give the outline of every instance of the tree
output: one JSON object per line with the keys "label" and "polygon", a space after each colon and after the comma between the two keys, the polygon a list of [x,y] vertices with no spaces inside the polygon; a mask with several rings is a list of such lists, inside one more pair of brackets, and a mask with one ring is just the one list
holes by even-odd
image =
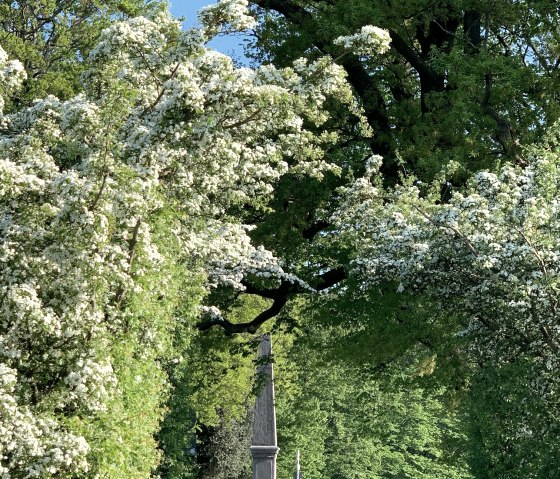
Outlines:
{"label": "tree", "polygon": [[[326,288],[346,279],[346,249],[325,249],[323,235],[333,228],[329,218],[336,207],[336,189],[364,172],[364,160],[372,153],[382,156],[382,168],[386,183],[398,183],[401,175],[412,175],[423,181],[435,181],[441,189],[441,200],[445,201],[453,189],[462,187],[470,175],[482,169],[494,172],[506,163],[526,164],[521,147],[541,141],[546,130],[558,117],[557,85],[558,67],[553,39],[558,37],[557,9],[549,2],[494,2],[490,4],[476,1],[454,2],[370,2],[320,1],[313,2],[253,0],[254,13],[259,20],[253,54],[257,60],[283,66],[303,55],[312,60],[329,56],[344,69],[357,101],[363,109],[368,128],[356,128],[359,121],[333,101],[329,104],[330,120],[320,128],[337,134],[342,138],[337,147],[326,152],[325,159],[340,166],[341,176],[325,175],[321,181],[284,177],[268,206],[273,210],[268,214],[246,211],[246,221],[257,225],[252,237],[290,263],[294,273],[315,287]],[[356,54],[336,38],[353,35],[369,24],[386,29],[391,39],[391,49],[384,53]],[[247,326],[249,330],[276,315],[288,301],[301,291],[287,285],[277,288],[260,288],[262,296],[276,299],[274,307]]]}
{"label": "tree", "polygon": [[264,18],[257,35],[257,45],[264,50],[260,58],[269,59],[279,64],[306,51],[311,55],[329,54],[338,58],[342,48],[333,41],[339,36],[352,34],[365,25],[372,24],[388,30],[391,37],[391,52],[381,60],[361,55],[346,55],[339,60],[363,105],[370,124],[376,133],[371,142],[373,153],[383,156],[386,169],[397,151],[408,169],[412,168],[419,173],[435,172],[452,158],[456,158],[470,171],[494,165],[502,157],[515,161],[515,140],[522,144],[533,141],[543,134],[542,125],[557,119],[557,108],[553,103],[556,65],[551,41],[558,33],[554,18],[558,13],[552,2],[495,2],[491,4],[475,1],[449,2],[367,2],[317,1],[313,2],[254,0]]}
{"label": "tree", "polygon": [[[472,400],[484,404],[472,417],[480,449],[487,451],[477,459],[479,471],[489,477],[545,477],[559,467],[554,444],[558,428],[558,403],[555,396],[560,340],[557,327],[558,281],[558,133],[555,125],[542,145],[528,150],[529,165],[524,168],[505,166],[499,175],[483,172],[476,174],[464,192],[453,194],[448,203],[436,204],[437,191],[427,192],[412,182],[384,191],[379,178],[367,176],[358,180],[344,191],[341,208],[333,218],[338,226],[339,238],[345,245],[352,243],[355,254],[353,261],[354,273],[365,283],[390,280],[398,284],[397,291],[408,291],[429,297],[440,311],[459,316],[464,327],[456,334],[469,340],[462,348],[462,353],[478,369],[473,380]],[[368,164],[368,175],[374,175],[380,164],[380,158],[372,158]],[[494,423],[488,423],[488,415],[492,415]],[[480,459],[487,464],[480,469]]]}
{"label": "tree", "polygon": [[9,0],[1,0],[0,5],[0,17],[2,21],[2,46],[9,56],[18,59],[23,65],[28,75],[27,79],[14,101],[16,107],[52,93],[60,99],[66,99],[80,92],[79,76],[87,69],[87,60],[91,51],[97,43],[101,31],[109,26],[112,21],[125,19],[140,15],[152,15],[165,9],[165,3],[158,0],[50,0],[46,1],[28,0],[13,1]]}
{"label": "tree", "polygon": [[[294,334],[283,336],[280,329],[275,335],[276,392],[280,452],[279,461],[279,477],[289,477],[294,467],[295,449],[300,449],[302,456],[302,474],[310,478],[381,478],[404,477],[433,478],[471,478],[467,460],[467,437],[460,421],[461,411],[453,396],[440,384],[432,380],[433,367],[429,366],[433,353],[425,347],[408,348],[405,353],[392,351],[395,357],[381,365],[377,355],[387,355],[389,348],[384,345],[373,349],[371,343],[383,344],[381,335],[375,336],[375,327],[368,327],[374,320],[379,298],[363,298],[355,307],[335,308],[333,298],[323,298],[303,305],[302,311],[291,307],[291,315],[302,314],[301,325]],[[396,322],[397,310],[391,315],[379,318],[379,330],[383,323]],[[354,313],[354,321],[347,318]],[[364,314],[366,309],[370,309],[369,315]]]}
{"label": "tree", "polygon": [[[368,415],[361,444],[384,464],[358,464],[356,453],[346,461],[328,444],[314,452],[316,474],[429,474],[428,467],[466,477],[463,455],[453,465],[440,460],[446,430],[461,444],[467,431],[473,473],[485,477],[544,477],[555,473],[558,405],[555,395],[559,340],[556,321],[557,197],[556,81],[557,12],[548,1],[527,3],[427,2],[418,17],[418,2],[312,2],[254,0],[263,55],[279,65],[236,69],[229,58],[204,48],[212,35],[255,25],[244,0],[224,0],[200,13],[204,28],[183,31],[164,14],[112,23],[93,47],[94,24],[78,54],[51,64],[53,42],[63,45],[78,30],[73,17],[90,18],[88,9],[53,17],[62,2],[49,3],[34,25],[18,17],[32,2],[7,3],[10,51],[20,55],[38,81],[25,84],[25,67],[0,53],[0,89],[4,111],[0,123],[0,256],[5,266],[0,272],[1,466],[10,477],[147,477],[161,461],[154,433],[165,447],[192,423],[168,426],[181,409],[169,389],[201,398],[234,384],[229,369],[248,362],[228,349],[237,341],[221,334],[254,333],[273,317],[293,329],[310,317],[288,317],[296,297],[322,291],[325,309],[344,306],[340,315],[351,327],[368,328],[372,340],[391,339],[369,366],[388,372],[362,385],[349,357],[322,378],[333,389],[349,377],[344,396],[348,410],[317,381],[314,396],[295,395],[308,405],[296,419],[328,418],[305,439],[319,434],[345,442],[355,433],[341,427],[364,409],[363,397],[376,395],[388,415]],[[406,395],[398,394],[400,371],[416,374],[409,361],[425,362],[427,371],[449,358],[460,362],[461,380],[429,388],[414,381]],[[206,410],[195,403],[192,414],[204,412],[209,445],[232,432],[233,416],[213,402]],[[437,310],[431,317],[414,311],[406,322],[396,313],[366,326],[368,299],[379,293],[390,298],[380,300],[388,311],[425,304]],[[457,408],[471,411],[460,432],[454,408],[445,412],[443,391],[469,386],[471,392]],[[219,345],[225,353],[201,374],[190,375],[185,352],[200,358]],[[33,92],[50,93],[48,76],[71,72],[72,85],[32,103]],[[169,449],[160,472],[184,478],[191,471],[176,466],[184,451]],[[244,294],[261,296],[249,319],[230,306]],[[413,407],[422,430],[395,426],[394,419]],[[196,388],[209,373],[217,377],[205,390]],[[160,430],[165,403],[171,408],[166,425]],[[248,386],[244,376],[236,392],[240,399]],[[205,316],[194,333],[193,326],[200,312]],[[286,425],[296,423],[286,407]],[[308,365],[299,359],[298,374]]]}
{"label": "tree", "polygon": [[[184,31],[166,14],[114,23],[102,34],[82,76],[82,92],[64,101],[50,96],[2,116],[0,124],[0,232],[3,267],[0,273],[0,363],[2,367],[0,457],[2,472],[12,477],[146,477],[161,459],[153,435],[159,428],[169,385],[169,374],[192,333],[192,318],[197,314],[205,286],[216,281],[235,285],[247,271],[265,281],[295,281],[265,249],[252,246],[245,225],[227,211],[258,206],[283,174],[319,176],[331,166],[322,161],[322,151],[337,141],[332,134],[316,134],[305,125],[318,125],[326,119],[323,105],[332,97],[352,107],[352,97],[339,68],[327,61],[299,62],[284,70],[268,66],[254,70],[235,68],[230,58],[204,48],[205,42],[224,25],[245,29],[253,20],[243,12],[243,2],[228,1],[205,10],[203,28]],[[9,105],[26,77],[21,63],[9,60],[2,49],[0,75],[2,96]],[[289,151],[297,152],[297,158],[284,159]]]}

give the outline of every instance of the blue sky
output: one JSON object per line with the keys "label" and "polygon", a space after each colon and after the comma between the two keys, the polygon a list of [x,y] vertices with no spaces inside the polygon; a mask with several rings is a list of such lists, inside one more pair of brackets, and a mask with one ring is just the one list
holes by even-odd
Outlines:
{"label": "blue sky", "polygon": [[[212,0],[170,0],[170,12],[176,17],[185,17],[184,27],[189,27],[197,24],[197,11],[201,8],[216,1]],[[241,61],[243,60],[243,48],[239,45],[243,44],[242,37],[228,36],[223,36],[217,38],[210,42],[209,46],[223,53],[228,54]]]}

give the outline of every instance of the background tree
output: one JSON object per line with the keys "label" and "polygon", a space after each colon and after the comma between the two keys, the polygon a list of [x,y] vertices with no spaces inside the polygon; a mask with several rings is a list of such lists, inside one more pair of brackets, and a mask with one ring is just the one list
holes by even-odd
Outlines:
{"label": "background tree", "polygon": [[[309,477],[341,478],[346,477],[377,477],[470,478],[466,449],[466,435],[461,426],[455,395],[434,378],[433,352],[424,347],[407,348],[406,354],[379,341],[382,346],[372,350],[371,344],[385,325],[381,323],[395,323],[400,311],[389,311],[379,298],[362,296],[361,301],[345,307],[333,307],[336,300],[323,298],[302,307],[301,327],[296,334],[296,339],[283,339],[279,330],[275,337],[281,348],[275,347],[277,397],[279,425],[279,440],[283,447],[279,460],[281,477],[289,477],[293,470],[296,447],[302,452],[302,473]],[[380,318],[377,326],[371,326],[372,314]],[[378,314],[384,309],[387,315]]]}

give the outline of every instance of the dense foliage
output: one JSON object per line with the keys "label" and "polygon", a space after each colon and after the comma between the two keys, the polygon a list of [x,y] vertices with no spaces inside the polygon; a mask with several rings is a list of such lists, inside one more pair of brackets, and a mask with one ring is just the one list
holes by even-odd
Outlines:
{"label": "dense foliage", "polygon": [[[159,461],[154,436],[162,417],[171,363],[182,361],[174,346],[187,342],[204,281],[236,284],[246,271],[267,276],[288,277],[270,253],[251,246],[246,228],[226,210],[257,202],[283,173],[319,175],[330,167],[320,160],[323,146],[337,141],[331,133],[317,135],[304,127],[305,122],[318,125],[326,118],[321,106],[332,94],[351,104],[352,97],[339,69],[327,62],[301,63],[282,71],[270,66],[255,70],[235,68],[229,57],[207,50],[203,44],[225,24],[243,27],[253,21],[226,2],[207,10],[204,29],[184,31],[166,14],[114,23],[102,33],[82,76],[82,93],[63,101],[51,95],[2,116],[0,145],[1,283],[0,361],[2,365],[1,454],[4,477],[146,477]],[[27,76],[21,64],[1,52],[2,97],[12,99]],[[285,151],[297,151],[298,159],[287,164],[283,156]]]}
{"label": "dense foliage", "polygon": [[[464,193],[454,193],[448,203],[438,205],[428,197],[420,198],[420,187],[405,184],[383,193],[366,179],[361,179],[343,192],[342,208],[336,213],[335,222],[345,244],[352,243],[356,254],[352,264],[365,285],[381,281],[397,281],[397,291],[410,291],[430,297],[436,309],[459,317],[462,328],[456,335],[467,340],[463,353],[480,366],[485,386],[484,395],[509,399],[511,412],[507,420],[496,429],[503,440],[517,439],[507,448],[507,467],[523,468],[524,477],[544,477],[557,466],[556,448],[558,405],[555,394],[559,347],[557,305],[559,299],[558,282],[558,162],[556,138],[547,138],[549,144],[544,150],[537,150],[524,170],[504,166],[499,176],[485,172],[477,173]],[[480,424],[484,442],[497,441],[493,431],[486,432]],[[503,382],[510,373],[520,381],[514,388]],[[488,376],[503,375],[503,380],[487,385]],[[368,173],[373,173],[375,159],[369,163]]]}
{"label": "dense foliage", "polygon": [[[558,10],[552,1],[430,2],[223,0],[200,11],[201,27],[183,30],[158,1],[0,1],[3,34],[0,56],[0,472],[3,478],[239,478],[247,476],[256,332],[274,331],[282,477],[290,477],[295,448],[302,449],[304,478],[541,478],[558,476],[558,379],[560,339],[558,316],[559,214],[558,48],[560,41]],[[205,45],[215,35],[252,29],[256,36],[250,55],[260,65],[244,69]]]}
{"label": "dense foliage", "polygon": [[158,0],[42,0],[1,0],[0,5],[0,17],[2,24],[2,47],[11,57],[16,58],[22,63],[28,75],[27,81],[14,99],[15,107],[51,93],[61,99],[66,99],[80,91],[79,75],[87,68],[87,57],[97,43],[100,33],[113,21],[141,15],[152,15],[167,8],[165,3]]}
{"label": "dense foliage", "polygon": [[[466,433],[460,427],[460,411],[446,396],[445,388],[431,384],[426,378],[431,372],[425,365],[430,353],[424,348],[418,348],[381,367],[349,348],[344,356],[334,350],[345,340],[359,349],[359,338],[373,331],[360,331],[355,322],[367,319],[350,306],[348,310],[354,313],[354,324],[350,326],[347,320],[337,321],[323,313],[320,322],[317,317],[289,347],[278,343],[282,351],[274,355],[278,364],[277,395],[279,418],[279,441],[284,446],[279,459],[280,477],[289,477],[293,471],[296,448],[300,449],[303,458],[302,469],[307,476],[335,478],[342,477],[369,478],[374,477],[471,478],[467,461]],[[375,308],[375,299],[361,298]],[[316,309],[321,309],[321,304],[315,304]]]}

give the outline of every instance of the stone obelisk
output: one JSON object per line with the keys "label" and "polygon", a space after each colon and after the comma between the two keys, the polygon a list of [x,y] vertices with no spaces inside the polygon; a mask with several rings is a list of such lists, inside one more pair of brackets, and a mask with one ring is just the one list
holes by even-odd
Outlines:
{"label": "stone obelisk", "polygon": [[258,374],[259,380],[264,384],[260,391],[255,404],[254,413],[253,431],[252,444],[250,448],[253,459],[253,479],[276,479],[276,459],[279,449],[277,446],[276,423],[274,397],[273,368],[271,360],[271,339],[269,335],[262,336],[259,351],[259,357],[260,363],[258,367]]}

